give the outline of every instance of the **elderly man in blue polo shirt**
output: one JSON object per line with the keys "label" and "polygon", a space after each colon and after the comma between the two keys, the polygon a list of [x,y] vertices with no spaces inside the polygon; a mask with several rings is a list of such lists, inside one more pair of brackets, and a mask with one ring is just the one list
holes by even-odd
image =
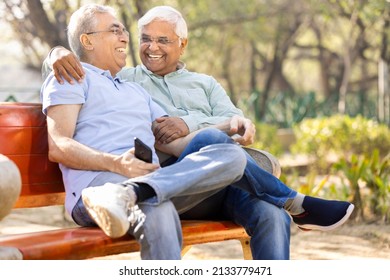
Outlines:
{"label": "elderly man in blue polo shirt", "polygon": [[[192,153],[186,153],[187,143],[194,137],[206,137],[214,129],[207,129],[159,146],[163,150],[182,159],[176,163],[166,168],[159,168],[158,160],[154,148],[155,139],[152,130],[156,118],[166,115],[165,111],[151,99],[150,95],[138,84],[126,82],[115,76],[125,64],[126,57],[125,50],[128,40],[128,33],[109,7],[91,4],[82,7],[72,15],[68,29],[69,40],[73,50],[79,55],[86,73],[83,83],[75,85],[59,84],[52,74],[47,78],[42,87],[41,94],[44,112],[47,116],[49,140],[49,157],[60,164],[66,191],[66,209],[80,226],[90,226],[99,225],[106,234],[114,238],[122,236],[128,232],[136,237],[141,245],[141,258],[146,259],[180,259],[182,241],[179,215],[175,207],[175,197],[184,210],[224,187],[240,179],[246,164],[246,158],[241,148],[233,144],[223,144],[210,145]],[[153,149],[153,163],[144,162],[135,158],[133,148],[133,137],[138,137]],[[132,222],[127,219],[130,213],[134,218]]]}

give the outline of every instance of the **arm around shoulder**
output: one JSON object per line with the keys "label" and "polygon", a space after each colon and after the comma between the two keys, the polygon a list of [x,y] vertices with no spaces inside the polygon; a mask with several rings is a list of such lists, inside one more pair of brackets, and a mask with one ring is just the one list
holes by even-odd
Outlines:
{"label": "arm around shoulder", "polygon": [[46,78],[51,71],[54,71],[54,75],[59,83],[63,84],[65,80],[72,84],[73,84],[75,79],[80,84],[84,78],[85,73],[78,57],[73,53],[67,49],[61,46],[55,46],[49,53],[44,62],[42,66],[42,77]]}

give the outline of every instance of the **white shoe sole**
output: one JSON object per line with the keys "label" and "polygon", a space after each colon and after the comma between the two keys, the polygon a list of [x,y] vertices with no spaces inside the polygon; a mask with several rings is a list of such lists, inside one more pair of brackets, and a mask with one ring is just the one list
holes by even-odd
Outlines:
{"label": "white shoe sole", "polygon": [[304,225],[298,225],[299,228],[304,231],[316,230],[323,231],[330,231],[335,229],[342,225],[348,220],[354,209],[354,205],[352,204],[351,203],[347,209],[346,213],[343,218],[338,221],[337,223],[327,226],[314,225],[310,224]]}
{"label": "white shoe sole", "polygon": [[[85,207],[87,211],[91,217],[96,223],[104,232],[108,236],[112,238],[118,238],[124,236],[127,232],[130,226],[130,224],[126,218],[122,217],[117,213],[113,212],[108,209],[101,206],[93,201],[90,196],[94,197],[93,196],[93,187],[82,190],[82,199]],[[127,220],[125,224],[124,225],[123,220]]]}
{"label": "white shoe sole", "polygon": [[269,153],[265,151],[257,149],[247,147],[243,147],[246,152],[256,161],[258,165],[266,171],[272,174],[276,177],[279,178],[281,174],[281,167],[279,162],[276,157]]}

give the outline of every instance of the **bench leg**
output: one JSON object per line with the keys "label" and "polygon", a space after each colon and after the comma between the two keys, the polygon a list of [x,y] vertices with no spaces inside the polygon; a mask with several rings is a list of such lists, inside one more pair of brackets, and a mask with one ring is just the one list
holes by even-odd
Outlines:
{"label": "bench leg", "polygon": [[251,260],[253,259],[250,246],[250,239],[248,236],[247,238],[243,238],[239,240],[241,244],[243,253],[243,258],[246,260]]}
{"label": "bench leg", "polygon": [[189,246],[184,246],[181,251],[181,255],[182,257],[193,247],[191,245],[187,245]]}

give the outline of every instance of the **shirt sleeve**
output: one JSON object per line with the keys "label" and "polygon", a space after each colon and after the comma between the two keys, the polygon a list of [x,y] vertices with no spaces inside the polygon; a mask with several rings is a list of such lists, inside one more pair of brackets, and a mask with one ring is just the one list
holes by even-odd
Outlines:
{"label": "shirt sleeve", "polygon": [[58,105],[81,104],[85,103],[85,91],[82,85],[78,84],[72,85],[67,82],[61,85],[55,78],[53,74],[49,74],[48,78],[46,79],[41,88],[40,94],[42,105],[42,110],[45,115],[49,106]]}
{"label": "shirt sleeve", "polygon": [[207,115],[202,112],[194,110],[194,111],[189,110],[187,115],[181,117],[186,123],[190,131],[192,132],[211,125],[215,125],[229,119],[235,115],[244,116],[243,112],[234,105],[224,89],[214,78],[210,77],[209,87],[206,89],[206,93],[210,108],[211,108],[211,114]]}

